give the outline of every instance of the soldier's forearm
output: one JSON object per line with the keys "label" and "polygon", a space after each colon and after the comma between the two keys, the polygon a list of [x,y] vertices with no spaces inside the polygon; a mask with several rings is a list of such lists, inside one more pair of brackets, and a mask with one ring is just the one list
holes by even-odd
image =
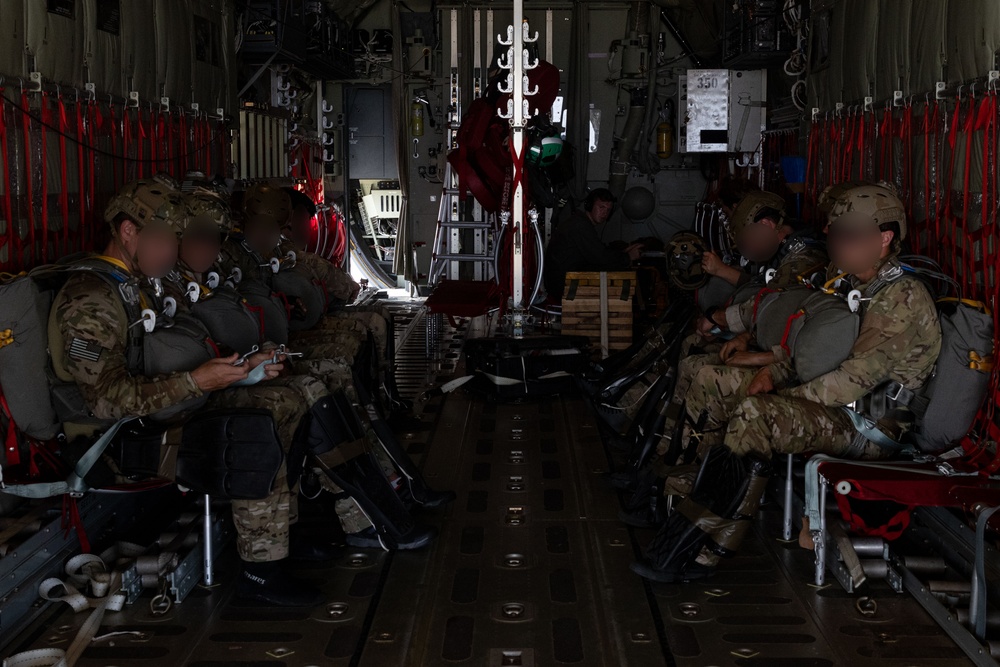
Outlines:
{"label": "soldier's forearm", "polygon": [[204,395],[189,373],[178,373],[169,375],[157,380],[140,377],[133,377],[126,374],[107,374],[101,378],[102,382],[84,389],[84,393],[93,409],[95,416],[101,419],[119,419],[129,416],[146,416],[174,406],[184,401]]}

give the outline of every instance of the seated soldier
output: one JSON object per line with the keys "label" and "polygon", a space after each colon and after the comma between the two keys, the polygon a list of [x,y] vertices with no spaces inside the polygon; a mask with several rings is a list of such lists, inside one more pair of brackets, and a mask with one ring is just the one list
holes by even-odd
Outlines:
{"label": "seated soldier", "polygon": [[[188,197],[188,218],[182,233],[177,268],[164,280],[166,289],[184,309],[188,309],[205,325],[215,342],[222,347],[245,354],[254,344],[270,350],[277,346],[271,341],[263,341],[259,319],[231,287],[218,283],[219,275],[212,271],[223,240],[233,227],[228,206],[216,193],[196,188]],[[375,453],[389,482],[398,487],[406,479],[405,491],[412,501],[424,507],[435,507],[450,501],[455,495],[430,489],[413,462],[391,432],[383,429],[381,435],[375,435],[367,410],[358,410],[357,416],[365,427],[367,443]],[[343,391],[355,405],[361,405],[351,369],[343,360],[305,360],[295,365],[296,376],[314,377],[331,392]],[[335,505],[349,543],[353,546],[381,546],[377,535],[372,535],[371,522],[358,516],[357,503],[346,496]],[[323,488],[337,495],[344,495],[342,490],[333,486],[325,475],[317,475],[316,479]],[[397,548],[406,549],[423,546],[415,541],[395,540]]]}
{"label": "seated soldier", "polygon": [[608,221],[615,204],[615,196],[606,188],[598,188],[589,193],[581,210],[577,210],[554,230],[546,248],[544,267],[544,287],[552,300],[561,300],[567,271],[604,271],[627,270],[640,255],[642,244],[631,244],[620,250],[612,250],[603,243],[595,227]]}
{"label": "seated soldier", "polygon": [[[146,300],[140,288],[145,279],[165,276],[177,258],[177,234],[186,212],[182,196],[162,182],[147,180],[127,184],[109,204],[104,216],[112,228],[112,240],[101,255],[89,261],[88,270],[74,272],[54,299],[50,327],[50,349],[57,378],[77,383],[87,408],[100,423],[65,424],[67,437],[72,438],[127,416],[148,416],[173,424],[207,403],[211,394],[247,378],[250,365],[234,366],[237,356],[214,358],[211,350],[194,347],[172,361],[145,349],[151,337],[135,335],[144,328],[129,318]],[[288,557],[289,490],[279,483],[267,499],[232,502],[243,571],[238,595],[285,605],[312,605],[322,601],[316,593],[279,570],[279,562]],[[293,420],[301,400],[297,395],[271,407],[279,413],[286,407]],[[277,363],[266,370],[267,377],[276,377],[282,367]],[[263,357],[250,360],[259,365]]]}
{"label": "seated soldier", "polygon": [[[714,363],[724,335],[728,335],[726,315],[732,311],[737,318],[741,304],[751,303],[761,288],[782,289],[799,284],[800,277],[808,277],[828,263],[823,243],[807,233],[794,231],[785,221],[783,198],[772,193],[755,191],[743,197],[729,219],[728,229],[738,252],[750,262],[739,287],[730,290],[726,308],[711,307],[697,320],[694,332],[680,344],[680,358],[685,361],[679,367],[671,401],[664,404],[659,416],[678,413],[693,377],[701,365]],[[648,383],[639,382],[624,394],[618,405],[630,406],[629,415],[635,414],[644,399],[660,403],[661,397],[647,395]],[[659,330],[659,335],[652,336],[634,359],[647,359],[652,348],[663,343],[674,323],[665,323]],[[662,457],[670,447],[671,419],[656,449]],[[618,483],[631,486],[632,479],[620,479]],[[630,364],[626,364],[622,372],[631,372]]]}
{"label": "seated soldier", "polygon": [[[752,192],[744,197],[736,207],[729,221],[728,229],[737,250],[747,263],[747,269],[735,278],[734,286],[747,288],[734,291],[728,302],[731,307],[747,300],[765,285],[779,289],[794,285],[826,265],[826,255],[822,243],[807,232],[794,230],[786,221],[784,198],[770,192]],[[703,338],[710,339],[726,326],[723,308],[710,307],[698,322],[697,331]],[[707,260],[710,265],[715,260]]]}
{"label": "seated soldier", "polygon": [[[165,427],[180,428],[183,421],[203,405],[214,409],[251,408],[270,412],[282,447],[289,452],[325,439],[316,449],[333,449],[339,441],[328,438],[316,424],[327,417],[328,391],[320,382],[305,376],[280,376],[282,356],[269,352],[246,356],[247,363],[238,364],[238,355],[215,359],[208,333],[196,318],[181,310],[167,312],[155,287],[177,257],[177,238],[187,214],[183,198],[162,181],[149,180],[129,184],[110,203],[105,216],[112,226],[112,239],[104,254],[69,268],[75,269],[54,301],[49,329],[54,371],[61,380],[77,384],[86,407],[98,423],[66,424],[68,438],[96,430],[126,416],[144,417]],[[289,530],[296,517],[295,496],[291,494],[282,463],[270,494],[262,499],[232,501],[238,548],[243,564],[237,595],[247,599],[288,606],[319,604],[321,597],[313,590],[289,577],[279,563],[290,556],[325,561],[337,553],[328,540]],[[372,525],[368,518],[379,509],[354,507],[355,531],[364,532]],[[247,382],[253,368],[256,380],[268,380],[253,386],[233,386]]]}
{"label": "seated soldier", "polygon": [[290,197],[291,211],[282,229],[282,240],[279,245],[279,253],[284,255],[291,251],[296,254],[296,262],[308,271],[313,280],[325,288],[329,307],[328,312],[336,317],[353,319],[363,324],[373,336],[381,362],[381,385],[393,408],[410,409],[412,405],[401,397],[395,380],[394,357],[394,333],[391,314],[388,309],[378,303],[356,307],[351,305],[358,297],[361,287],[350,274],[327,259],[307,250],[312,232],[312,221],[317,212],[316,204],[304,193],[293,188],[287,187],[282,190]]}
{"label": "seated soldier", "polygon": [[[759,189],[749,181],[743,178],[727,177],[720,184],[717,199],[724,221],[730,221],[738,204],[749,194],[759,191]],[[745,272],[739,267],[726,264],[716,252],[709,250],[702,255],[702,269],[708,274],[731,286],[735,286],[744,282]]]}
{"label": "seated soldier", "polygon": [[291,205],[287,195],[279,188],[263,183],[257,183],[244,194],[242,229],[230,235],[221,252],[223,272],[227,274],[241,274],[242,278],[237,287],[252,305],[264,309],[265,338],[280,344],[291,344],[308,359],[341,359],[357,369],[367,381],[371,349],[368,341],[370,333],[366,326],[358,321],[325,317],[327,304],[324,291],[291,256],[276,257],[275,251],[281,240],[281,226],[289,216]]}
{"label": "seated soldier", "polygon": [[930,377],[941,346],[941,330],[934,301],[922,281],[902,271],[898,257],[907,230],[904,206],[892,191],[881,185],[863,185],[846,190],[833,204],[829,213],[828,242],[832,261],[827,276],[841,279],[841,288],[859,291],[860,332],[847,358],[835,369],[799,385],[788,361],[769,364],[755,373],[746,391],[749,396],[738,404],[726,423],[722,445],[709,451],[694,488],[654,537],[642,562],[633,564],[633,570],[644,577],[659,581],[679,581],[711,575],[721,556],[732,554],[738,547],[758,507],[772,453],[818,452],[846,458],[875,459],[893,456],[899,436],[909,428],[908,409],[895,403],[885,387],[890,382],[914,391]]}

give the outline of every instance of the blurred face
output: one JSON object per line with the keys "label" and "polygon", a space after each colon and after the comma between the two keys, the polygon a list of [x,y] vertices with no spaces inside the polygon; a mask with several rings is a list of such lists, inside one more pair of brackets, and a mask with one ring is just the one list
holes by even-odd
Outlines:
{"label": "blurred face", "polygon": [[289,222],[284,231],[290,241],[300,250],[304,250],[308,245],[311,237],[312,229],[312,216],[305,208],[297,207],[293,211],[290,217]]}
{"label": "blurred face", "polygon": [[828,249],[831,260],[839,269],[853,275],[863,275],[874,268],[881,259],[888,255],[894,232],[882,232],[869,219],[853,218],[847,213],[828,226]]}
{"label": "blurred face", "polygon": [[246,220],[244,224],[244,235],[251,248],[260,255],[265,256],[270,255],[280,241],[280,227],[277,221],[267,218],[255,218]]}
{"label": "blurred face", "polygon": [[181,240],[180,249],[180,259],[188,268],[197,273],[206,273],[217,260],[222,244],[222,236],[215,224],[192,224],[185,232]]}
{"label": "blurred face", "polygon": [[152,278],[163,278],[177,262],[178,252],[178,240],[174,229],[164,221],[156,220],[139,229],[131,220],[122,221],[119,231],[119,236],[127,254],[136,259],[138,271],[143,275]]}
{"label": "blurred face", "polygon": [[614,202],[598,200],[595,201],[589,214],[594,224],[601,224],[607,221],[614,207]]}
{"label": "blurred face", "polygon": [[766,262],[772,259],[780,246],[781,238],[778,232],[776,223],[768,217],[748,225],[737,235],[736,246],[741,255],[752,262]]}

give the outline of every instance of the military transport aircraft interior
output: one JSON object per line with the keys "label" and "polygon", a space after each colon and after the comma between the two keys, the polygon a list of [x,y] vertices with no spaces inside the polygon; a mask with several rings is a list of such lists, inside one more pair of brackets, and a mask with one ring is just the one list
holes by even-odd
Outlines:
{"label": "military transport aircraft interior", "polygon": [[975,0],[0,0],[0,657],[3,667],[943,667],[1000,664],[1000,372],[995,362],[1000,316],[1000,1]]}

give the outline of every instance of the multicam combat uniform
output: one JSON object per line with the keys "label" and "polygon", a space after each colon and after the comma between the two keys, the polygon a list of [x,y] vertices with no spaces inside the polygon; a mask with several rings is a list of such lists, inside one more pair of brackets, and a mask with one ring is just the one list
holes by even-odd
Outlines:
{"label": "multicam combat uniform", "polygon": [[[768,458],[772,452],[798,452],[806,450],[853,458],[880,458],[887,455],[880,447],[856,436],[855,427],[844,408],[865,398],[886,381],[894,381],[911,390],[919,388],[930,376],[941,348],[941,330],[935,305],[926,287],[916,278],[903,276],[872,292],[882,276],[898,268],[897,262],[890,258],[870,284],[856,286],[869,301],[862,301],[861,329],[850,356],[835,370],[798,386],[793,386],[793,374],[787,361],[769,366],[778,394],[749,397],[740,402],[731,416],[725,435],[725,444],[736,453],[754,453]],[[879,422],[879,429],[896,440],[910,427],[906,421],[886,419]]]}
{"label": "multicam combat uniform", "polygon": [[[89,408],[96,418],[110,421],[129,416],[144,416],[167,410],[187,401],[205,397],[188,371],[155,377],[130,374],[126,364],[129,324],[119,296],[103,280],[87,274],[77,274],[69,279],[54,301],[50,331],[50,345],[57,374],[78,385]],[[296,516],[295,498],[289,491],[283,467],[272,493],[261,500],[232,500],[233,515],[237,530],[239,554],[243,560],[254,562],[278,560],[288,556],[288,529]],[[207,395],[207,408],[252,408],[269,410],[272,414],[283,446],[288,450],[300,421],[314,401],[329,393],[323,384],[309,377],[287,376],[257,386],[227,389]],[[354,532],[370,525],[358,509],[344,508],[341,518],[345,531]]]}

